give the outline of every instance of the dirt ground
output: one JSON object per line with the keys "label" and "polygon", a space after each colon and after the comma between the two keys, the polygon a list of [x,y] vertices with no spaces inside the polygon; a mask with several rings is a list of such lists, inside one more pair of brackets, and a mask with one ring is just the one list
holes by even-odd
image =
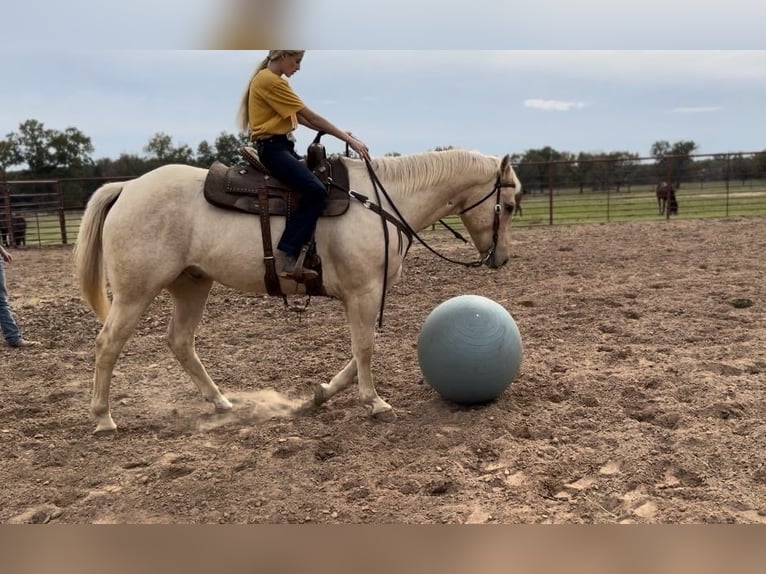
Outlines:
{"label": "dirt ground", "polygon": [[[439,260],[418,245],[410,251],[402,280],[388,296],[384,328],[377,333],[374,367],[378,391],[398,412],[395,422],[371,421],[351,390],[339,395],[312,415],[290,416],[290,406],[309,395],[312,382],[329,380],[350,358],[349,339],[340,302],[315,297],[303,315],[284,310],[278,298],[244,295],[216,285],[198,334],[198,351],[214,380],[236,404],[234,415],[214,416],[163,342],[170,304],[164,295],[155,301],[119,360],[112,388],[112,411],[119,430],[114,436],[94,437],[89,410],[96,318],[80,299],[72,280],[71,248],[15,249],[16,262],[6,270],[14,311],[27,337],[42,342],[38,349],[0,349],[0,522],[114,523],[766,523],[766,397],[766,219],[735,219],[520,228],[512,230],[513,258],[501,271],[464,269]],[[499,399],[484,406],[462,407],[445,402],[423,380],[415,355],[420,324],[438,303],[466,292],[490,297],[507,307],[519,326],[525,349],[520,375]],[[452,255],[475,255],[444,232],[429,235],[435,245]]]}

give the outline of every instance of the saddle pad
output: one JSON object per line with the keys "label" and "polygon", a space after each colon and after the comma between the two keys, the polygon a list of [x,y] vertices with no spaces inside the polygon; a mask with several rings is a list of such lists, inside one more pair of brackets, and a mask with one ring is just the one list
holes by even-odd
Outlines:
{"label": "saddle pad", "polygon": [[[294,211],[300,202],[301,194],[293,191],[277,179],[250,166],[227,166],[217,160],[210,168],[204,184],[204,196],[208,202],[222,208],[236,210],[259,215],[262,207],[259,201],[259,191],[265,189],[268,197],[266,211],[270,215],[285,215]],[[348,192],[331,185],[327,205],[321,217],[330,217],[342,215],[348,210],[350,199]],[[345,167],[338,160],[337,165],[332,161],[332,168],[346,182],[336,181],[340,187],[348,188]]]}

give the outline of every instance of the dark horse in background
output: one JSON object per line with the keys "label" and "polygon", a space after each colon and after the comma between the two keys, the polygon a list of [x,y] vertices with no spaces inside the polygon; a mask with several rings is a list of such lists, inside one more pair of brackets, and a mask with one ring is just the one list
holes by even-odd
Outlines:
{"label": "dark horse in background", "polygon": [[656,192],[659,214],[678,215],[678,203],[676,197],[675,190],[671,182],[663,181],[657,185]]}
{"label": "dark horse in background", "polygon": [[26,244],[26,230],[27,224],[24,217],[16,213],[11,214],[11,225],[8,225],[8,216],[4,213],[0,213],[0,244],[9,248],[13,242],[13,246],[18,247]]}
{"label": "dark horse in background", "polygon": [[522,216],[523,214],[521,204],[523,197],[523,191],[519,190],[514,195],[515,200],[515,204],[514,215]]}

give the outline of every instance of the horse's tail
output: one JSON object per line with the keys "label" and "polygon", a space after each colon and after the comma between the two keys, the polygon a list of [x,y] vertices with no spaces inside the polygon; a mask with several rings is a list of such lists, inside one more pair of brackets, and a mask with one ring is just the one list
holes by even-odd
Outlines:
{"label": "horse's tail", "polygon": [[122,192],[125,182],[106,183],[94,193],[89,200],[80,225],[74,251],[75,269],[76,277],[79,283],[82,295],[101,321],[105,321],[110,305],[106,289],[106,280],[104,270],[102,239],[104,221],[109,210]]}

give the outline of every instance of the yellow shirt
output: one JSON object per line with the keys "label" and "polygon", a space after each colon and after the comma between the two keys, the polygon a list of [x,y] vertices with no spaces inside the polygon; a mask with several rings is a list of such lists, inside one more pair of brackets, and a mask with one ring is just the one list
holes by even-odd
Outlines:
{"label": "yellow shirt", "polygon": [[259,139],[273,135],[283,135],[289,133],[297,127],[297,113],[306,106],[289,85],[286,79],[268,69],[264,69],[258,72],[251,82],[249,94],[249,124],[252,139]]}

